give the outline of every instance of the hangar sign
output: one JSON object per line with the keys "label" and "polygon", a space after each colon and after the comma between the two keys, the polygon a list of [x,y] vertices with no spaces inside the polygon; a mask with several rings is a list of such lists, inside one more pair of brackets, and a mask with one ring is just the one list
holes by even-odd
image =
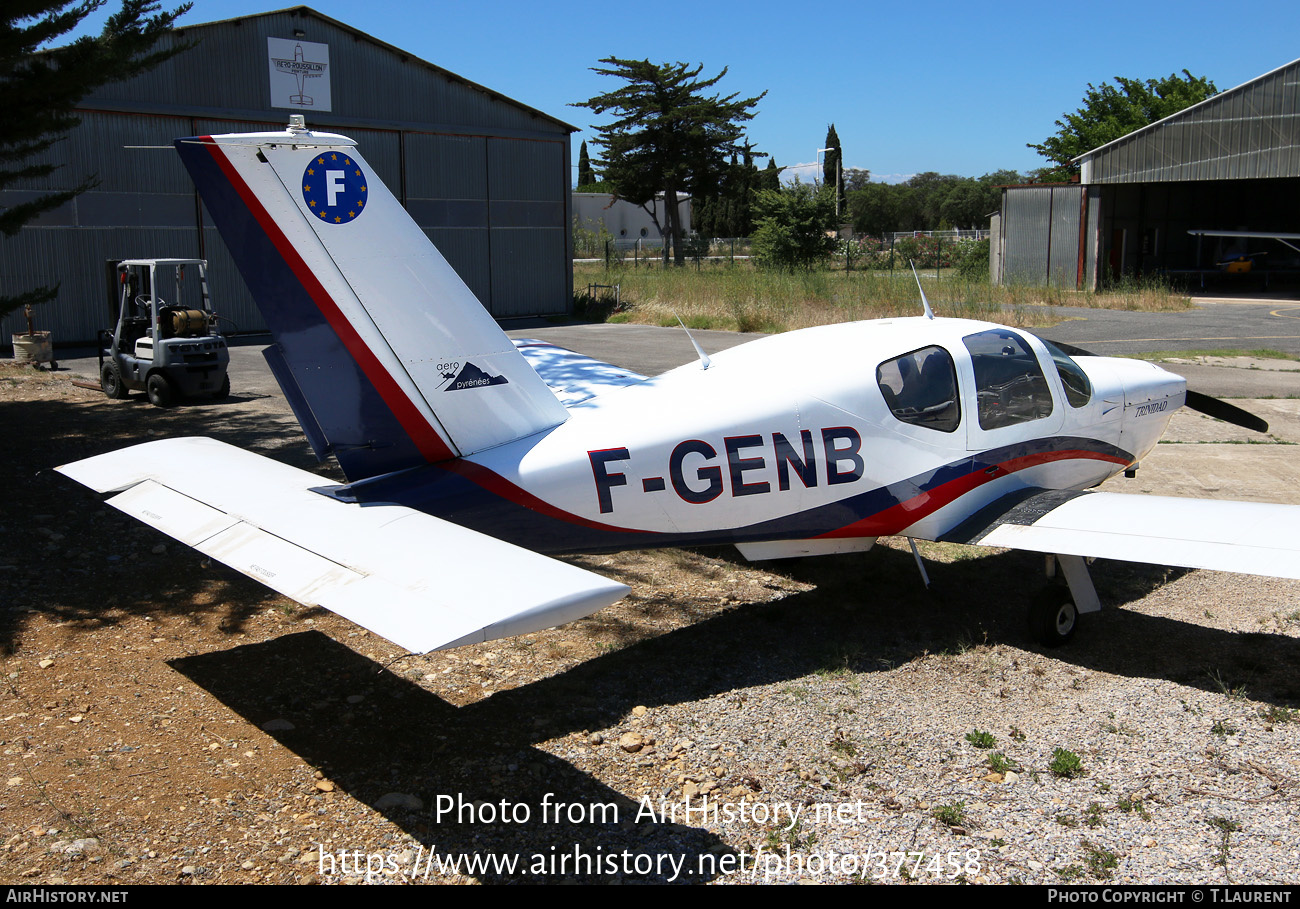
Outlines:
{"label": "hangar sign", "polygon": [[267,37],[271,106],[296,110],[331,111],[328,45],[297,40]]}

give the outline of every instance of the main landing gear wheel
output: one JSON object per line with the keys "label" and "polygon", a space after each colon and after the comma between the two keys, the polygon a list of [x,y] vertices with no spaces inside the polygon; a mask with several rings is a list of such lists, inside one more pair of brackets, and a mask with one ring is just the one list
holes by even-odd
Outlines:
{"label": "main landing gear wheel", "polygon": [[172,406],[175,402],[176,396],[174,389],[170,381],[162,373],[156,373],[148,378],[146,388],[149,401],[155,406],[165,408]]}
{"label": "main landing gear wheel", "polygon": [[124,399],[128,397],[128,390],[124,382],[119,368],[116,363],[111,361],[103,364],[101,371],[101,387],[106,396],[111,399]]}
{"label": "main landing gear wheel", "polygon": [[1048,647],[1059,647],[1069,642],[1077,629],[1079,618],[1078,611],[1068,588],[1054,586],[1041,591],[1031,603],[1029,617],[1031,635],[1041,644]]}

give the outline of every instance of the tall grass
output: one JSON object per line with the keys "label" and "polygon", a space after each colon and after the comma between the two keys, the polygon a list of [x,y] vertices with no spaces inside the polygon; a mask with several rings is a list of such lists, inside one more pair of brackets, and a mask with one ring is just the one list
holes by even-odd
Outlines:
{"label": "tall grass", "polygon": [[[793,274],[762,270],[745,263],[678,268],[649,267],[604,269],[601,265],[575,265],[575,286],[581,294],[588,283],[620,284],[622,309],[610,315],[610,320],[675,326],[678,316],[690,327],[757,332],[777,332],[836,322],[920,315],[922,311],[915,281],[909,272],[833,271],[825,269]],[[1046,325],[1059,321],[1058,306],[1155,310],[1175,310],[1189,307],[1188,299],[1162,288],[1147,286],[1124,288],[1114,293],[1080,293],[1047,287],[999,286],[945,272],[940,279],[922,275],[924,289],[937,315],[978,319],[1018,326]]]}

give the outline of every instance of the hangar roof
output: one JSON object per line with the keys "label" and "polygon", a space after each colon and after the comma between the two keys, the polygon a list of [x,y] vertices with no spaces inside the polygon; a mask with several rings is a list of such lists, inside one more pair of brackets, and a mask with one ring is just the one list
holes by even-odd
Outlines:
{"label": "hangar roof", "polygon": [[1081,182],[1098,184],[1300,177],[1300,60],[1296,60],[1093,150],[1075,159],[1081,162]]}
{"label": "hangar roof", "polygon": [[169,42],[195,42],[195,46],[136,78],[101,87],[81,102],[79,108],[165,114],[197,114],[216,119],[261,120],[268,114],[266,37],[295,38],[329,45],[334,104],[331,112],[307,112],[310,121],[323,120],[332,125],[450,129],[469,127],[507,134],[518,132],[572,133],[578,128],[377,39],[362,30],[319,13],[306,5],[288,8],[212,22],[181,25],[160,40],[159,49]]}

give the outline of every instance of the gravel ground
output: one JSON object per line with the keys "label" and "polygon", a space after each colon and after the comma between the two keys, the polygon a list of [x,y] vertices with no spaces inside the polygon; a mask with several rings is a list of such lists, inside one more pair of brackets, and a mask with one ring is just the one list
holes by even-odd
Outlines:
{"label": "gravel ground", "polygon": [[[924,592],[905,546],[888,543],[865,555],[757,568],[727,550],[635,552],[574,560],[633,586],[624,603],[561,629],[430,656],[412,656],[326,612],[304,609],[105,507],[50,467],[151,437],[204,433],[312,469],[305,443],[278,398],[238,395],[226,404],[159,410],[73,387],[66,375],[0,366],[1,458],[8,472],[0,572],[4,686],[0,690],[0,879],[10,883],[659,881],[737,883],[752,881],[1294,883],[1299,879],[1300,586],[1293,582],[1099,562],[1093,574],[1106,609],[1063,651],[1044,651],[1026,640],[1023,610],[1041,575],[1042,557],[948,546],[924,547],[935,589]],[[1141,489],[1231,495],[1231,467],[1259,457],[1274,468],[1251,476],[1251,495],[1300,503],[1290,445],[1247,445],[1209,420],[1178,414],[1173,436],[1139,472]],[[1273,443],[1300,438],[1294,406],[1257,401],[1278,425]],[[1187,465],[1218,464],[1222,483]]]}

